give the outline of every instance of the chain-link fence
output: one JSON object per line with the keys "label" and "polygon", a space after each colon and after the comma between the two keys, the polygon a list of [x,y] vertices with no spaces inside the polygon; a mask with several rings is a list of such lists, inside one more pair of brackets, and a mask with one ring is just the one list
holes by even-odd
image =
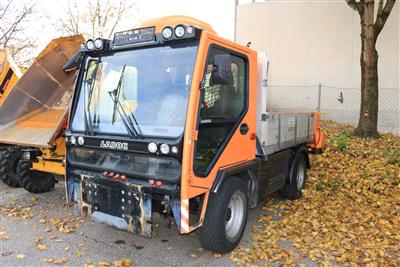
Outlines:
{"label": "chain-link fence", "polygon": [[[322,119],[327,119],[335,121],[339,123],[348,123],[356,126],[358,122],[359,116],[361,92],[360,88],[343,88],[323,85],[307,86],[296,86],[268,85],[267,90],[267,107],[270,109],[284,109],[308,111],[313,111],[317,110],[321,111]],[[378,130],[381,132],[390,132],[400,136],[400,88],[379,88],[379,101]]]}

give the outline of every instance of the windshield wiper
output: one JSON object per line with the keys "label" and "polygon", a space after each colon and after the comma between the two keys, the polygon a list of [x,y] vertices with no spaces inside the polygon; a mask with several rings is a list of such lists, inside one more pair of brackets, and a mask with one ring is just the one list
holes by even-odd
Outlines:
{"label": "windshield wiper", "polygon": [[141,137],[142,133],[142,132],[136,119],[133,113],[129,116],[125,110],[119,99],[122,85],[122,83],[124,76],[126,65],[124,65],[119,79],[118,84],[116,89],[112,91],[109,91],[109,94],[114,103],[112,118],[112,124],[114,124],[116,120],[116,113],[118,112],[127,131],[131,137],[136,138]]}
{"label": "windshield wiper", "polygon": [[85,86],[84,89],[84,100],[85,98],[84,105],[85,103],[84,112],[85,124],[86,134],[92,134],[93,132],[93,124],[90,111],[90,105],[93,93],[95,81],[95,78],[97,74],[98,68],[100,64],[100,59],[96,62],[96,66],[93,72],[93,75],[91,79],[88,79],[83,81]]}
{"label": "windshield wiper", "polygon": [[85,124],[86,134],[91,133],[93,130],[93,125],[91,119],[89,107],[87,102],[87,96],[88,86],[90,86],[88,81],[85,80],[84,83],[84,99],[85,106],[84,109],[84,116]]}

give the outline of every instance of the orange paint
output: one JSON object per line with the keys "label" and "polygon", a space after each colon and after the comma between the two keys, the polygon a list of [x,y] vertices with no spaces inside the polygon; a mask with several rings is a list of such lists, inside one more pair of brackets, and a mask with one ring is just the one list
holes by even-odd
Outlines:
{"label": "orange paint", "polygon": [[16,125],[16,127],[21,128],[32,128],[39,129],[48,128],[46,129],[56,128],[58,125],[59,120],[61,119],[65,112],[64,110],[60,110],[52,109],[37,114],[33,116],[27,120],[25,120],[20,123]]}
{"label": "orange paint", "polygon": [[216,35],[216,33],[213,29],[209,24],[191,17],[175,15],[176,16],[167,16],[165,17],[148,20],[141,23],[140,23],[138,28],[151,27],[155,27],[156,34],[157,33],[161,33],[164,28],[168,26],[173,27],[181,24],[183,25],[194,26],[208,32]]}
{"label": "orange paint", "polygon": [[[257,79],[257,53],[253,50],[217,36],[215,33],[204,31],[201,36],[192,83],[191,93],[189,99],[189,106],[187,113],[184,137],[183,157],[182,164],[181,197],[182,200],[189,199],[204,193],[206,194],[204,200],[203,206],[198,224],[190,228],[191,231],[200,226],[204,218],[208,201],[209,192],[216,178],[217,172],[222,169],[231,166],[254,160],[256,153],[256,139],[251,137],[251,133],[256,132]],[[248,109],[241,123],[246,123],[249,127],[249,131],[246,135],[241,135],[238,127],[207,177],[198,177],[194,174],[193,167],[195,146],[198,135],[197,127],[198,109],[200,101],[200,90],[199,85],[204,76],[204,71],[210,46],[213,44],[228,48],[230,50],[241,54],[247,58],[249,70],[248,83],[249,90],[248,103]],[[184,229],[181,228],[181,233],[185,233]]]}
{"label": "orange paint", "polygon": [[314,112],[314,138],[308,145],[309,147],[317,152],[322,152],[325,147],[325,136],[323,132],[321,131],[320,118],[321,113],[319,112]]}

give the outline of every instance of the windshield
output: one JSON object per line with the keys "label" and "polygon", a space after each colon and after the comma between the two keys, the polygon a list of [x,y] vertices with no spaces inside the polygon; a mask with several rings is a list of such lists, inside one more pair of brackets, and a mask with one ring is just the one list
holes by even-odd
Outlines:
{"label": "windshield", "polygon": [[126,134],[133,138],[145,136],[178,137],[183,133],[188,99],[197,50],[197,42],[191,42],[119,52],[110,55],[98,57],[88,57],[86,61],[83,79],[71,127],[75,131],[86,131],[90,132]]}

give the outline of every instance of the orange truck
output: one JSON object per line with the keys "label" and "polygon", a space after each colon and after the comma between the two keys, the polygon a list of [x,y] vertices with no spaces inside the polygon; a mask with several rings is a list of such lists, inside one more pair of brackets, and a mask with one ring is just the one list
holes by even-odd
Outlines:
{"label": "orange truck", "polygon": [[187,234],[196,230],[203,248],[222,253],[232,251],[241,240],[247,220],[248,208],[254,208],[261,201],[275,192],[281,191],[289,200],[299,198],[307,180],[306,170],[310,167],[308,144],[315,145],[314,125],[319,126],[314,113],[267,112],[264,83],[263,56],[249,48],[219,37],[209,24],[189,17],[171,16],[144,22],[136,29],[115,33],[113,40],[101,39],[88,40],[78,53],[65,65],[65,69],[79,68],[66,134],[66,192],[68,201],[73,203],[75,213],[117,228],[148,237],[152,237],[152,214],[156,212],[172,217],[180,234]]}

